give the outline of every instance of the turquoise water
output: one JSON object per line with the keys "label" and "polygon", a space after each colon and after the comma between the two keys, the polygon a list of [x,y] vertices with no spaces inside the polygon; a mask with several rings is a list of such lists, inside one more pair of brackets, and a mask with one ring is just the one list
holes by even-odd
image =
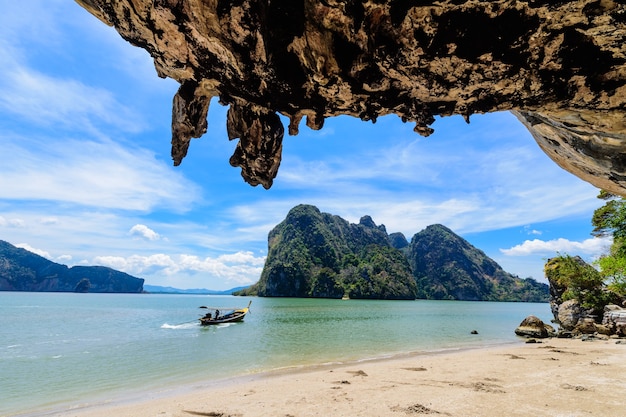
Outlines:
{"label": "turquoise water", "polygon": [[[179,385],[211,381],[279,368],[375,358],[400,354],[492,345],[515,342],[514,328],[528,315],[533,314],[546,321],[550,320],[549,304],[430,301],[380,301],[234,297],[226,296],[118,294],[23,293],[0,292],[0,416],[42,412],[46,410],[109,400],[148,390],[157,390]],[[197,320],[205,310],[197,308],[202,305],[221,307],[244,307],[252,299],[251,312],[242,323],[204,327],[199,326]],[[476,329],[479,335],[469,334]]]}

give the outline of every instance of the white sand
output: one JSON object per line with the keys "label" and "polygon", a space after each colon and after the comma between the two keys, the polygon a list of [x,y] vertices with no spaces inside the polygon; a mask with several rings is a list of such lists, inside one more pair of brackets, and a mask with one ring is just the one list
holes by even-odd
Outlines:
{"label": "white sand", "polygon": [[142,417],[179,417],[202,416],[240,417],[371,416],[414,416],[424,414],[447,416],[596,416],[609,417],[626,416],[626,340],[619,344],[614,341],[549,339],[537,344],[520,343],[503,347],[413,356],[345,365],[327,366],[294,371],[269,373],[253,377],[236,379],[224,385],[210,384],[184,392],[166,391],[150,394],[140,401],[106,404],[64,411],[46,415],[85,417],[125,416]]}

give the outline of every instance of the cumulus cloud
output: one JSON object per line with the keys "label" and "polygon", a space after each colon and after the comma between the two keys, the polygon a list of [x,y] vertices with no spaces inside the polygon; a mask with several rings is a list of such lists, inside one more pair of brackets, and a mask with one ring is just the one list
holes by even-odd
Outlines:
{"label": "cumulus cloud", "polygon": [[145,225],[141,224],[136,224],[130,229],[129,233],[131,236],[138,237],[148,240],[153,241],[158,240],[161,238],[159,234],[151,229]]}
{"label": "cumulus cloud", "polygon": [[209,277],[239,285],[247,285],[257,281],[261,273],[266,257],[259,257],[248,251],[242,251],[236,253],[204,258],[193,255],[183,254],[175,256],[167,254],[155,254],[147,256],[133,255],[128,257],[110,256],[101,256],[94,259],[96,264],[107,266],[136,276],[155,275],[175,276],[205,273]]}
{"label": "cumulus cloud", "polygon": [[538,239],[531,240],[527,240],[520,244],[507,249],[500,249],[500,252],[508,256],[526,256],[538,254],[570,253],[571,254],[584,254],[594,256],[598,256],[603,253],[606,252],[612,241],[606,238],[593,238],[587,239],[581,242],[573,241],[562,238],[551,240],[546,241]]}

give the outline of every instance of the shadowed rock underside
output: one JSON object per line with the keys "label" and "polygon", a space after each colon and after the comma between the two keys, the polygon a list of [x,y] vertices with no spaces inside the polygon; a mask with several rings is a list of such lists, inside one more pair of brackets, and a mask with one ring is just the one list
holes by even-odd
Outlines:
{"label": "shadowed rock underside", "polygon": [[280,166],[284,129],[278,114],[289,118],[288,134],[296,136],[302,118],[310,129],[322,129],[326,117],[349,115],[372,121],[383,115],[396,114],[404,121],[414,123],[416,133],[430,136],[435,115],[462,115],[469,121],[471,114],[510,110],[523,122],[543,150],[562,167],[598,187],[626,196],[626,122],[623,115],[626,101],[626,2],[609,0],[549,1],[267,0],[75,0],[103,22],[114,27],[125,40],[150,52],[159,76],[175,79],[182,85],[173,100],[172,135],[172,155],[175,166],[181,163],[188,150],[191,139],[201,137],[207,130],[206,116],[211,98],[218,97],[221,104],[228,105],[227,128],[229,139],[240,139],[230,163],[240,168],[246,182],[270,188]]}

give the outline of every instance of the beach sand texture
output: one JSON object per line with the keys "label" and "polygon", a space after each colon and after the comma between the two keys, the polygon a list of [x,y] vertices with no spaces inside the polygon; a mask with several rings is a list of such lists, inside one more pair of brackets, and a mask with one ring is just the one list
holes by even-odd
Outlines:
{"label": "beach sand texture", "polygon": [[146,395],[143,399],[123,402],[115,401],[95,406],[82,407],[47,415],[85,417],[124,416],[143,417],[185,417],[196,416],[229,417],[382,416],[502,416],[596,416],[611,417],[626,416],[626,341],[547,339],[540,343],[532,344],[520,343],[499,347],[410,356],[389,359],[277,372],[236,379],[220,384],[199,385],[184,392],[167,389]]}

